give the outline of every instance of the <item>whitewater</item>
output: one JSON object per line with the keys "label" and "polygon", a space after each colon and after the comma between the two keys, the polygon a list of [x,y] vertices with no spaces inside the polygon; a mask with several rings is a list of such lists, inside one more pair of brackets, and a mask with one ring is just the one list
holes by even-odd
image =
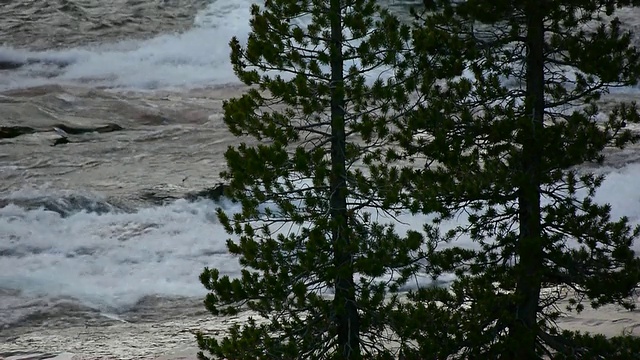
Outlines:
{"label": "whitewater", "polygon": [[[250,1],[217,0],[212,2],[192,1],[116,1],[108,7],[88,0],[3,5],[0,64],[10,65],[0,71],[0,96],[1,126],[28,126],[33,132],[0,141],[0,329],[11,329],[0,334],[6,336],[43,321],[71,325],[106,316],[125,319],[151,299],[183,299],[185,308],[200,302],[205,292],[197,277],[205,266],[214,266],[233,276],[239,272],[238,262],[227,255],[225,242],[228,237],[215,219],[215,207],[222,206],[234,212],[233,205],[206,200],[188,201],[181,198],[187,193],[215,185],[224,166],[223,151],[238,140],[227,132],[221,120],[221,102],[246,90],[236,79],[229,63],[229,41],[233,35],[245,42],[249,32]],[[52,147],[59,135],[52,129],[60,124],[87,127],[116,124],[124,130],[106,134],[90,133],[70,136],[71,145]],[[162,310],[148,316],[162,317]],[[129,38],[121,39],[127,28]],[[158,307],[165,303],[153,300]]]}
{"label": "whitewater", "polygon": [[[249,8],[251,1],[218,0],[212,3],[196,14],[192,28],[179,34],[163,34],[144,40],[125,40],[114,43],[101,44],[99,43],[84,47],[39,51],[6,47],[0,48],[0,60],[21,62],[29,60],[42,61],[4,75],[0,81],[0,89],[12,89],[49,84],[79,84],[112,88],[125,88],[135,90],[144,90],[174,87],[197,87],[236,82],[228,59],[229,51],[227,44],[232,36],[239,36],[241,40],[246,38],[249,31]],[[58,64],[66,65],[62,70]]]}
{"label": "whitewater", "polygon": [[[28,347],[41,351],[63,351],[75,346],[83,352],[82,342],[98,343],[108,338],[106,326],[120,326],[121,336],[98,351],[119,358],[136,358],[162,353],[168,345],[175,346],[193,341],[192,333],[175,330],[202,328],[202,318],[207,316],[201,303],[205,290],[197,278],[205,266],[215,267],[232,276],[239,274],[240,266],[226,251],[225,241],[229,238],[216,219],[215,210],[218,205],[229,211],[239,210],[234,203],[184,199],[185,194],[215,185],[224,166],[223,151],[240,141],[225,130],[220,109],[224,100],[242,93],[246,88],[236,80],[229,63],[229,41],[233,35],[244,41],[248,37],[250,0],[178,1],[114,1],[111,6],[87,1],[24,2],[23,7],[3,5],[13,18],[24,19],[16,26],[2,13],[0,24],[0,63],[21,65],[0,71],[0,126],[28,126],[34,131],[11,139],[0,139],[0,353]],[[608,175],[595,200],[612,204],[614,218],[627,215],[633,224],[640,224],[640,151],[635,147],[611,153],[605,165],[594,170]],[[57,123],[85,127],[119,124],[123,131],[72,135],[70,144],[51,147],[58,135],[52,129]],[[421,227],[428,217],[401,216],[398,231]],[[138,345],[124,349],[123,341],[154,342],[160,348],[142,351]],[[617,90],[615,97],[636,97],[637,89]],[[162,338],[150,336],[158,329],[164,329]],[[469,247],[474,245],[465,238],[458,240]],[[208,326],[223,329],[226,322]],[[48,29],[38,17],[51,23]],[[455,221],[445,224],[445,228],[457,225]]]}

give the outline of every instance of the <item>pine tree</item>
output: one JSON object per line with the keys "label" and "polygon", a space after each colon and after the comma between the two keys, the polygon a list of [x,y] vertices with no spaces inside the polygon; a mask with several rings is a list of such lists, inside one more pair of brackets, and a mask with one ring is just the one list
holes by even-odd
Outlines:
{"label": "pine tree", "polygon": [[400,122],[397,139],[410,157],[428,156],[432,161],[430,166],[405,173],[402,181],[410,185],[416,199],[431,209],[434,200],[445,206],[438,221],[464,214],[469,221],[448,234],[448,240],[466,236],[474,241],[476,248],[457,246],[456,242],[442,243],[429,256],[428,271],[435,276],[450,272],[458,276],[449,289],[420,289],[410,294],[413,301],[401,306],[396,322],[410,324],[414,341],[405,351],[407,358],[536,359],[638,359],[639,340],[632,338],[607,338],[559,330],[554,322],[564,309],[557,308],[558,300],[568,299],[572,310],[611,304],[634,307],[628,296],[640,282],[640,263],[632,248],[640,230],[630,225],[627,218],[611,219],[611,206],[594,203],[593,196],[605,177],[592,173],[581,164],[602,162],[604,149],[624,146],[639,139],[625,126],[640,119],[635,103],[619,103],[606,115],[598,108],[598,100],[613,87],[636,85],[640,72],[640,52],[633,46],[631,34],[624,31],[613,13],[621,5],[636,5],[638,1],[588,0],[523,0],[465,1],[425,0],[426,8],[415,36],[415,56],[431,63],[433,52],[445,53],[464,62],[468,71],[431,90],[430,102]]}
{"label": "pine tree", "polygon": [[[219,209],[218,217],[229,233],[237,237],[227,241],[230,254],[237,255],[244,270],[238,279],[222,275],[224,269],[205,269],[200,280],[209,291],[205,301],[206,308],[215,315],[232,315],[247,308],[258,315],[245,324],[233,326],[222,340],[198,334],[199,347],[215,357],[229,359],[390,359],[396,350],[389,341],[399,339],[399,333],[389,322],[390,309],[397,308],[398,297],[388,293],[398,291],[419,268],[423,237],[414,232],[399,236],[391,223],[404,196],[399,181],[401,165],[389,163],[393,153],[391,138],[393,120],[411,110],[416,86],[426,83],[427,72],[416,73],[409,58],[403,56],[409,50],[410,30],[372,0],[267,0],[262,7],[252,6],[251,33],[245,46],[235,37],[231,42],[231,61],[238,79],[251,87],[244,96],[224,102],[224,121],[232,133],[245,141],[226,151],[227,170],[221,176],[228,181],[227,195],[238,200],[243,210],[230,215]],[[378,223],[373,219],[380,214],[389,214],[386,222]]]}

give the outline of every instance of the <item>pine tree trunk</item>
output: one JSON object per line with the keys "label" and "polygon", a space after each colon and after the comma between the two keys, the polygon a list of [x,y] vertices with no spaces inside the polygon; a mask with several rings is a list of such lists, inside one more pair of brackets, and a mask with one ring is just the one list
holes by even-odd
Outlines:
{"label": "pine tree trunk", "polygon": [[527,47],[526,76],[527,84],[526,113],[522,129],[522,164],[524,173],[519,190],[519,217],[520,237],[517,251],[519,259],[517,273],[516,302],[516,321],[511,332],[513,355],[508,358],[523,360],[540,358],[536,355],[537,315],[543,266],[543,241],[541,237],[540,172],[541,153],[539,137],[542,136],[544,113],[544,26],[541,5],[538,1],[531,1],[531,5],[527,11]]}
{"label": "pine tree trunk", "polygon": [[350,243],[347,212],[346,156],[345,101],[343,80],[342,31],[341,0],[331,0],[329,10],[332,45],[330,49],[330,58],[332,90],[331,97],[331,183],[330,212],[332,228],[332,237],[334,256],[334,264],[336,268],[335,291],[334,300],[338,347],[337,358],[341,360],[353,360],[360,359],[359,318],[355,301],[355,288],[353,268],[353,251]]}

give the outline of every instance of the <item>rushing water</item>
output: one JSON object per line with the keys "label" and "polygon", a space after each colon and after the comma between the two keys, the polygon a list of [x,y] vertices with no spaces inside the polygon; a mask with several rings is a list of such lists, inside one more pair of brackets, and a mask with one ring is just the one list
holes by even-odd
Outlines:
{"label": "rushing water", "polygon": [[[60,0],[46,1],[0,2],[0,36],[6,45],[0,46],[0,63],[24,65],[0,71],[0,125],[32,127],[35,132],[10,139],[0,139],[0,330],[19,325],[34,326],[53,316],[68,322],[92,319],[111,314],[131,319],[144,307],[148,318],[168,316],[146,308],[166,308],[168,299],[185,299],[183,304],[191,304],[205,293],[197,278],[204,266],[215,266],[232,275],[240,270],[237,261],[228,255],[224,244],[227,237],[214,215],[216,205],[235,210],[232,204],[215,204],[209,200],[189,201],[178,199],[182,194],[216,184],[223,162],[222,154],[228,146],[238,141],[226,131],[221,119],[221,101],[245,90],[235,79],[228,61],[230,37],[247,38],[250,0],[212,0],[116,1]],[[637,150],[617,154],[609,169],[610,176],[598,194],[598,200],[612,202],[615,216],[629,216],[633,222],[640,222],[640,193],[636,185],[640,172]],[[51,147],[58,134],[52,129],[57,123],[88,127],[115,123],[124,130],[108,133],[90,133],[70,136],[71,144]],[[405,217],[403,228],[416,227],[428,219]]]}

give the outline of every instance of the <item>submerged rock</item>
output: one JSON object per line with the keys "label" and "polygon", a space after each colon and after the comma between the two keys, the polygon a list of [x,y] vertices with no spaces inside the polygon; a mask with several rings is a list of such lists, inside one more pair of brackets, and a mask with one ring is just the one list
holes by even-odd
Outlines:
{"label": "submerged rock", "polygon": [[65,137],[60,137],[62,138],[57,138],[51,146],[55,146],[63,144],[67,144],[71,142],[71,141],[67,140],[69,139]]}
{"label": "submerged rock", "polygon": [[171,202],[179,199],[181,197],[169,193],[165,191],[155,190],[148,190],[150,191],[145,191],[140,194],[139,199],[145,202],[160,206],[165,205]]}
{"label": "submerged rock", "polygon": [[225,195],[225,190],[228,185],[220,183],[215,186],[206,188],[198,191],[190,192],[183,194],[177,194],[173,191],[164,189],[156,189],[143,192],[139,197],[143,201],[156,205],[165,205],[179,199],[183,199],[192,202],[204,199],[211,200],[215,202],[221,201],[223,197],[235,201]]}
{"label": "submerged rock", "polygon": [[215,186],[210,188],[206,188],[202,190],[195,192],[186,194],[185,199],[190,201],[194,201],[200,199],[208,199],[214,201],[220,201],[225,194],[225,189],[229,186],[223,183],[220,183]]}

